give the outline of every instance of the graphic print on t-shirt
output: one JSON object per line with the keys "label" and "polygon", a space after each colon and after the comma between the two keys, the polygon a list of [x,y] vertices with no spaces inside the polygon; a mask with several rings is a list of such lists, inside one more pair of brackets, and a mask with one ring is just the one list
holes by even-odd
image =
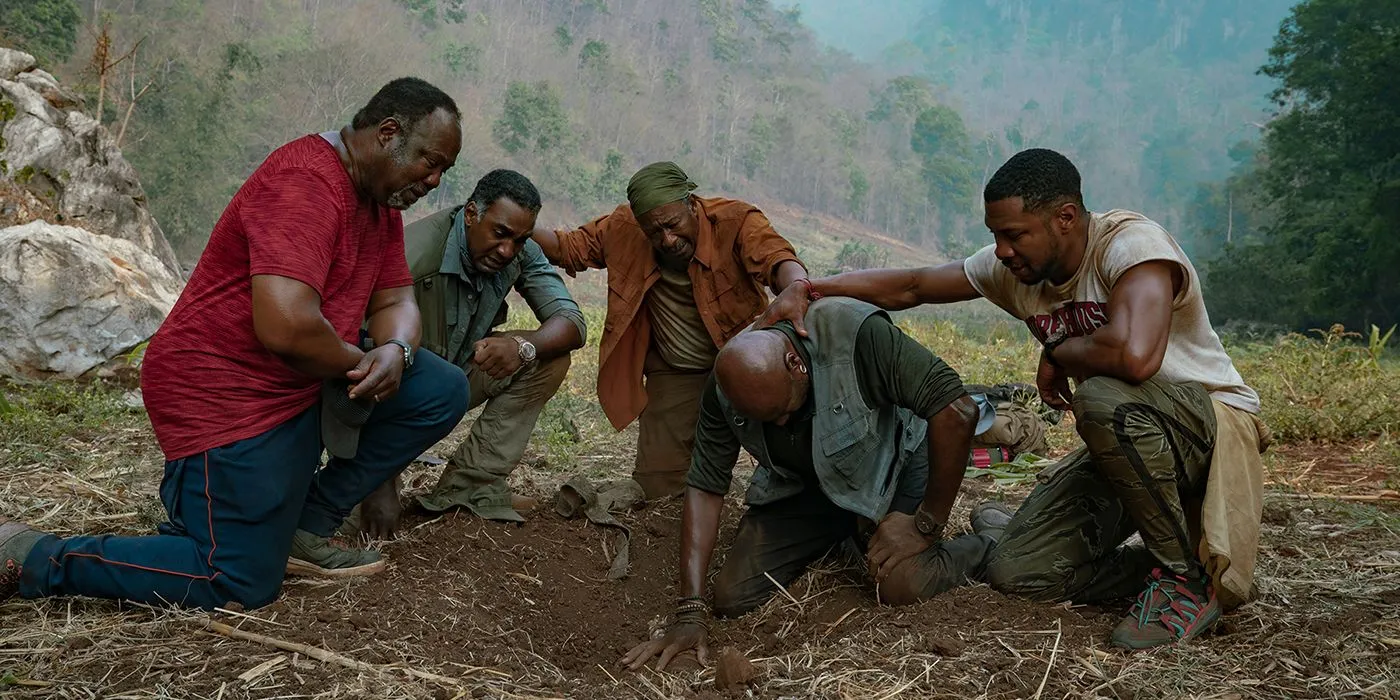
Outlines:
{"label": "graphic print on t-shirt", "polygon": [[1087,336],[1108,323],[1108,305],[1093,301],[1071,301],[1052,310],[1050,314],[1033,315],[1027,318],[1026,322],[1033,334],[1043,344],[1050,335],[1063,327],[1067,328],[1069,337]]}

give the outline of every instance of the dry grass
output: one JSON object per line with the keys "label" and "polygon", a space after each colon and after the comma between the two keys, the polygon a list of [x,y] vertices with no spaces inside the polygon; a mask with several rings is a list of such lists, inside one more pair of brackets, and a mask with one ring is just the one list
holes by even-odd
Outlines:
{"label": "dry grass", "polygon": [[[717,625],[712,652],[733,643],[754,662],[761,674],[753,697],[917,698],[1400,697],[1400,510],[1392,503],[1345,502],[1336,497],[1382,494],[1400,483],[1400,450],[1388,436],[1400,431],[1386,423],[1345,443],[1309,444],[1296,433],[1269,456],[1269,487],[1258,577],[1262,598],[1229,616],[1218,633],[1186,647],[1127,656],[1106,648],[1106,634],[1122,610],[1030,605],[975,586],[908,609],[876,606],[847,562],[831,557],[755,614]],[[539,642],[512,625],[510,609],[482,599],[491,571],[456,571],[449,586],[424,591],[405,579],[401,626],[384,625],[371,643],[348,647],[329,637],[322,646],[371,667],[350,668],[281,649],[209,633],[202,615],[89,600],[11,601],[0,605],[0,692],[15,698],[544,697],[655,698],[706,696],[712,692],[713,669],[630,673],[608,666],[583,687],[566,660],[541,654]],[[8,401],[0,404],[0,512],[57,533],[146,533],[163,517],[156,495],[161,461],[143,413],[118,386],[51,383],[0,387]],[[567,386],[547,411],[525,463],[514,477],[520,489],[545,494],[575,470],[608,477],[631,470],[634,434],[612,432],[593,399],[596,348],[578,354]],[[257,634],[287,640],[307,620],[345,622],[376,614],[354,584],[295,581],[274,609],[214,616],[220,622]],[[1024,378],[1035,350],[1010,326],[971,339],[951,325],[909,321],[906,328],[977,382]],[[1297,374],[1269,373],[1272,366],[1298,358],[1327,348],[1280,346],[1243,352],[1246,377],[1264,390],[1266,406],[1299,391],[1286,420],[1306,426],[1298,406],[1313,406],[1317,425],[1352,425],[1323,419],[1339,380],[1300,389]],[[429,596],[455,609],[442,624],[467,631],[497,652],[476,660],[472,648],[444,655],[422,635],[428,621],[413,619],[415,605]],[[440,522],[430,522],[406,534],[398,557],[442,548]],[[522,606],[550,592],[527,570],[506,575]],[[960,515],[983,497],[1020,498],[1024,486],[999,494],[980,481],[970,483],[958,506]],[[416,488],[429,487],[435,471],[417,465],[409,482]],[[1053,444],[1062,448],[1074,440],[1068,427],[1059,427]],[[1365,381],[1395,382],[1396,371],[1389,366]],[[441,445],[443,455],[461,432]]]}

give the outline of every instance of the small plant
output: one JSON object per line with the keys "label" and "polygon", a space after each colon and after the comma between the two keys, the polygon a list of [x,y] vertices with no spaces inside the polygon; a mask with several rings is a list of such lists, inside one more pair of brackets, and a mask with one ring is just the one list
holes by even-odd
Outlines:
{"label": "small plant", "polygon": [[1380,369],[1380,360],[1388,342],[1393,335],[1397,326],[1392,326],[1383,336],[1380,332],[1379,328],[1373,324],[1368,342],[1368,352],[1370,355],[1373,366]]}
{"label": "small plant", "polygon": [[871,242],[853,241],[846,241],[835,257],[832,267],[828,269],[827,274],[836,274],[849,271],[888,267],[890,258],[889,251],[881,249]]}
{"label": "small plant", "polygon": [[121,356],[121,357],[129,367],[139,367],[143,361],[145,353],[149,345],[149,341],[143,341]]}

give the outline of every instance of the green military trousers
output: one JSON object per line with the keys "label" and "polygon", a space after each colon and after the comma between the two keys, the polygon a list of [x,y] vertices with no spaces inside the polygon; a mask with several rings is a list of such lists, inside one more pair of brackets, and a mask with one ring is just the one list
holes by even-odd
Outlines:
{"label": "green military trousers", "polygon": [[[985,578],[994,589],[1038,600],[1091,602],[1128,597],[1140,592],[1145,578],[1156,566],[1186,576],[1200,576],[1200,565],[1194,552],[1200,524],[1189,519],[1187,505],[1203,496],[1216,434],[1216,421],[1210,397],[1199,384],[1176,384],[1154,379],[1137,385],[1106,377],[1094,377],[1078,385],[1072,401],[1076,427],[1085,445],[1037,476],[1040,482],[1013,517],[989,556]],[[1124,544],[1136,532],[1141,534],[1145,547]]]}

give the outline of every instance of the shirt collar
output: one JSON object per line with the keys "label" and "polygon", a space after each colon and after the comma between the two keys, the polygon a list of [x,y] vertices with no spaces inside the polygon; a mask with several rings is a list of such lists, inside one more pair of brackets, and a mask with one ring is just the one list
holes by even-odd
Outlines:
{"label": "shirt collar", "polygon": [[807,367],[809,380],[807,395],[801,407],[791,416],[789,424],[809,420],[813,417],[815,405],[812,388],[813,370],[808,344],[810,340],[803,338],[797,334],[794,326],[788,321],[782,321],[769,328],[760,330],[757,332],[778,332],[786,336],[796,350],[803,364]]}
{"label": "shirt collar", "polygon": [[693,259],[707,268],[711,268],[712,250],[715,245],[712,221],[705,210],[704,202],[698,197],[692,197],[696,210],[698,229]]}
{"label": "shirt collar", "polygon": [[451,228],[444,251],[442,263],[439,270],[440,274],[456,276],[479,291],[483,283],[483,275],[465,262],[468,256],[465,228],[465,207],[460,207],[453,217]]}

